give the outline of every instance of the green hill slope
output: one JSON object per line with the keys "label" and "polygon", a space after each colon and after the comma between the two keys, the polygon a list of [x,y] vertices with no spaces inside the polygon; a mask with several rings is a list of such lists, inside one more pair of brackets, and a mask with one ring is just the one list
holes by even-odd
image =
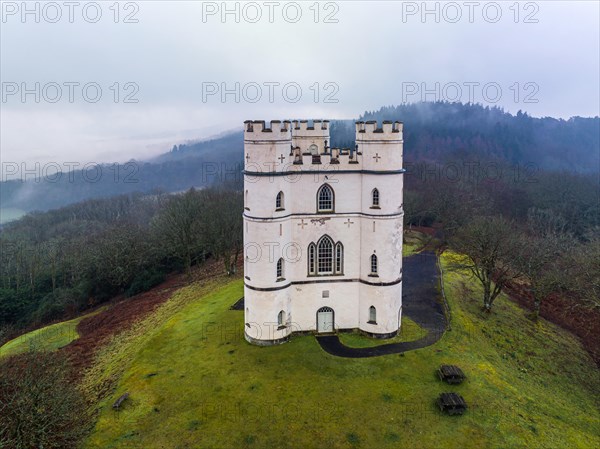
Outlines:
{"label": "green hill slope", "polygon": [[74,319],[46,326],[27,333],[9,341],[0,347],[0,357],[19,354],[27,351],[33,349],[37,350],[52,351],[62,348],[78,338],[77,325],[84,319],[92,316],[106,309],[106,306],[92,312]]}
{"label": "green hill slope", "polygon": [[[501,296],[494,313],[487,318],[481,314],[477,291],[466,276],[446,272],[445,289],[452,310],[453,328],[436,345],[406,354],[365,359],[341,359],[323,352],[313,336],[297,337],[282,346],[264,348],[248,345],[243,338],[243,312],[228,309],[243,293],[243,280],[228,280],[219,287],[194,285],[181,289],[150,318],[141,323],[135,331],[115,339],[102,352],[87,381],[102,383],[107,377],[117,379],[116,389],[98,403],[99,418],[86,444],[87,448],[375,448],[417,447],[422,448],[573,448],[600,447],[600,415],[594,392],[600,391],[600,380],[595,366],[572,335],[545,321],[535,324],[525,319],[523,311]],[[444,390],[461,393],[471,407],[462,417],[449,417],[438,413],[433,401]],[[457,363],[469,377],[463,385],[449,386],[436,379],[435,370],[442,363]],[[113,410],[110,405],[126,391],[131,395],[119,412]],[[451,255],[445,254],[441,261],[445,267]]]}

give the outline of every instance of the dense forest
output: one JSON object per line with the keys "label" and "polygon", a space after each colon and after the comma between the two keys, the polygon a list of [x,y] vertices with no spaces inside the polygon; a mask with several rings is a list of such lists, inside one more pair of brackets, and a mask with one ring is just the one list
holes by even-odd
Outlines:
{"label": "dense forest", "polygon": [[[491,179],[474,170],[475,175],[459,177],[435,176],[436,172],[430,169],[430,163],[414,163],[413,171],[407,174],[404,194],[405,226],[435,226],[445,244],[470,258],[470,267],[475,277],[481,276],[480,270],[487,264],[487,279],[481,280],[484,288],[498,287],[497,296],[505,285],[517,280],[527,282],[534,299],[534,313],[538,314],[543,300],[553,292],[572,299],[572,306],[600,310],[600,190],[596,176],[563,172],[541,171],[515,176],[519,171],[509,164],[495,166],[496,175]],[[451,166],[462,166],[468,162],[456,154]],[[490,309],[495,296],[484,300],[484,306]]]}
{"label": "dense forest", "polygon": [[[568,120],[549,118],[534,118],[520,112],[513,116],[499,108],[468,104],[436,102],[412,104],[382,108],[378,111],[364,113],[359,119],[366,120],[399,119],[405,123],[405,160],[409,163],[416,161],[445,162],[459,152],[482,161],[498,161],[529,170],[536,169],[559,171],[563,170],[584,173],[597,173],[600,169],[600,118],[586,118],[574,117]],[[207,141],[177,145],[170,151],[152,160],[94,166],[69,173],[22,181],[23,175],[16,174],[0,184],[0,201],[3,208],[14,208],[27,211],[52,209],[87,199],[137,192],[147,193],[184,191],[192,187],[205,187],[225,182],[241,184],[243,136],[241,131]],[[354,125],[352,120],[332,121],[331,128],[332,147],[352,147],[354,140]]]}
{"label": "dense forest", "polygon": [[242,202],[241,192],[223,188],[218,189],[190,190],[182,194],[164,195],[147,195],[135,194],[115,196],[107,199],[93,199],[47,212],[32,213],[6,226],[0,236],[0,342],[20,328],[35,326],[82,311],[106,301],[118,294],[132,295],[146,290],[163,281],[166,275],[175,271],[190,272],[191,266],[209,257],[222,260],[224,269],[231,273],[235,272],[236,260],[242,248],[241,222]]}

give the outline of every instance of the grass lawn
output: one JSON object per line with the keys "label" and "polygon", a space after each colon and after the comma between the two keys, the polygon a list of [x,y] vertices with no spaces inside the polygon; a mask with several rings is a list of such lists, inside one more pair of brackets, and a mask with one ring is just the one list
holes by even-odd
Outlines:
{"label": "grass lawn", "polygon": [[79,335],[76,329],[79,322],[88,317],[95,315],[105,308],[100,308],[98,310],[71,320],[58,323],[41,328],[22,335],[4,344],[0,349],[0,357],[22,353],[32,349],[48,351],[53,351],[62,347],[79,338]]}
{"label": "grass lawn", "polygon": [[359,332],[341,333],[339,335],[340,341],[346,346],[359,348],[362,347],[370,347],[392,343],[407,342],[417,340],[426,336],[428,332],[406,316],[402,316],[401,329],[399,333],[396,337],[389,339],[376,339],[365,336]]}
{"label": "grass lawn", "polygon": [[[537,325],[527,320],[519,307],[500,296],[491,315],[485,317],[480,310],[480,300],[474,284],[462,274],[446,273],[445,288],[453,315],[453,328],[434,346],[403,354],[363,359],[336,358],[322,351],[313,336],[296,337],[284,345],[264,348],[249,345],[243,338],[243,312],[228,309],[243,293],[243,280],[223,280],[219,285],[189,286],[180,290],[132,332],[115,338],[100,354],[96,366],[88,375],[86,383],[100,385],[110,378],[116,381],[116,389],[98,403],[99,418],[85,448],[229,448],[529,448],[600,448],[600,417],[597,394],[600,384],[597,368],[574,337],[542,319]],[[462,393],[470,407],[464,416],[440,415],[433,401],[445,390]],[[450,386],[440,382],[434,373],[441,363],[458,364],[469,378],[462,385]],[[120,412],[111,409],[111,404],[126,391],[131,394]],[[446,268],[452,255],[444,254],[441,262]]]}

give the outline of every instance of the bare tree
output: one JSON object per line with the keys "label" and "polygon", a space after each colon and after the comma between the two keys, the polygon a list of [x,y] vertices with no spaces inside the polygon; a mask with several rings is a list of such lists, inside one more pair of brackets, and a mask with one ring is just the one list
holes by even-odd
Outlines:
{"label": "bare tree", "polygon": [[202,206],[199,194],[193,188],[183,194],[175,195],[164,199],[165,203],[154,224],[160,238],[170,251],[177,257],[183,261],[185,269],[188,275],[191,276],[191,266],[201,245],[201,212]]}
{"label": "bare tree", "polygon": [[549,295],[558,290],[563,282],[564,274],[559,265],[561,255],[571,240],[566,235],[554,234],[547,234],[543,236],[530,234],[523,234],[520,239],[521,250],[515,260],[515,264],[522,275],[529,283],[534,302],[534,307],[532,317],[535,321],[539,316],[542,302]]}
{"label": "bare tree", "polygon": [[111,226],[98,236],[91,250],[90,263],[94,268],[94,275],[113,286],[119,288],[129,285],[141,268],[152,263],[152,259],[148,233],[143,228],[129,224],[120,224]]}
{"label": "bare tree", "polygon": [[501,292],[507,282],[517,277],[519,273],[513,266],[512,261],[518,256],[519,246],[512,223],[501,217],[476,217],[468,224],[457,230],[451,241],[452,247],[464,256],[460,263],[455,264],[455,268],[468,269],[474,277],[478,279],[483,289],[483,307],[485,311],[489,312],[494,301]]}
{"label": "bare tree", "polygon": [[594,236],[590,241],[573,246],[567,254],[566,258],[567,262],[565,272],[567,275],[567,288],[575,293],[586,307],[593,309],[600,310],[600,237]]}
{"label": "bare tree", "polygon": [[223,261],[227,275],[236,274],[236,267],[238,258],[243,246],[242,226],[243,197],[241,192],[226,190],[211,190],[204,192],[204,207],[206,211],[203,222],[203,232],[207,240],[210,251],[214,257]]}
{"label": "bare tree", "polygon": [[534,320],[538,319],[543,300],[550,294],[560,289],[564,282],[564,271],[560,266],[561,258],[567,249],[575,243],[571,236],[566,233],[566,223],[562,216],[548,209],[530,208],[527,213],[526,231],[520,237],[521,250],[515,260],[515,265],[523,276],[529,283],[534,302],[534,308],[532,316]]}
{"label": "bare tree", "polygon": [[554,237],[566,234],[567,223],[561,215],[550,209],[542,209],[533,207],[527,210],[527,227],[529,232],[534,235],[544,238],[549,236]]}

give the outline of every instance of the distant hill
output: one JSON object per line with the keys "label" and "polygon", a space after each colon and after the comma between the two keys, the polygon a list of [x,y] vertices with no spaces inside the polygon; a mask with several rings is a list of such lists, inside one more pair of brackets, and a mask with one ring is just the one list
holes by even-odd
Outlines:
{"label": "distant hill", "polygon": [[187,145],[183,145],[150,161],[130,161],[121,165],[108,164],[93,168],[85,172],[81,170],[62,174],[57,180],[19,181],[9,181],[0,183],[0,203],[3,209],[15,208],[27,211],[38,210],[44,211],[87,199],[108,197],[127,193],[138,192],[146,193],[183,191],[193,187],[203,187],[216,184],[222,181],[241,185],[242,181],[241,177],[243,146],[243,135],[239,132],[214,140]]}
{"label": "distant hill", "polygon": [[581,172],[600,171],[600,118],[573,117],[567,120],[548,117],[534,118],[520,111],[515,116],[495,107],[490,108],[479,105],[437,102],[433,103],[421,103],[382,108],[378,111],[364,113],[361,120],[376,120],[401,118],[405,125],[405,156],[410,159],[444,160],[448,154],[461,151],[486,159],[498,158],[512,164],[535,164],[542,170],[563,170]]}
{"label": "distant hill", "polygon": [[[574,117],[568,120],[549,118],[533,118],[524,113],[510,114],[499,108],[468,104],[436,102],[384,107],[377,111],[367,112],[360,116],[360,120],[402,120],[405,125],[405,157],[407,161],[422,160],[444,162],[459,154],[481,160],[501,160],[511,164],[535,164],[544,170],[562,170],[582,172],[595,172],[600,170],[600,117],[588,118]],[[222,181],[242,186],[241,170],[243,159],[243,134],[241,130],[211,140],[174,146],[172,150],[149,161],[131,161],[118,167],[108,165],[100,167],[103,175],[97,178],[97,170],[79,171],[63,175],[59,180],[9,181],[0,184],[0,201],[3,209],[46,210],[90,198],[106,197],[130,192],[179,191],[193,187],[202,187]],[[331,122],[332,146],[344,147],[354,145],[354,127],[353,120]]]}
{"label": "distant hill", "polygon": [[[170,152],[165,153],[149,161],[153,163],[163,163],[169,161],[177,161],[189,158],[194,158],[201,155],[204,159],[217,161],[226,159],[229,156],[238,156],[240,164],[242,160],[243,144],[243,132],[240,128],[240,131],[228,133],[217,138],[214,138],[195,143],[175,145]],[[226,157],[222,157],[225,153]]]}

